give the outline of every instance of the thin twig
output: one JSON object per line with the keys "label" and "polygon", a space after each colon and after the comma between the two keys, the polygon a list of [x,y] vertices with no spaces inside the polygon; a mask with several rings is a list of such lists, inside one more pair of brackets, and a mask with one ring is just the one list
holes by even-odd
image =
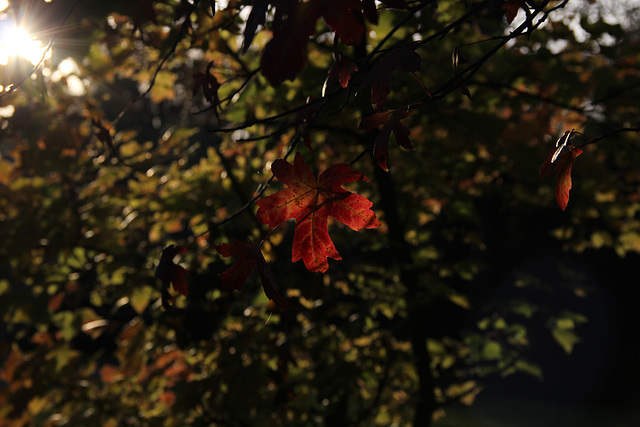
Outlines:
{"label": "thin twig", "polygon": [[143,92],[130,101],[112,122],[114,127],[124,116],[129,109],[138,101],[144,98],[148,94],[150,93],[156,81],[158,76],[164,65],[175,52],[179,43],[183,38],[188,28],[191,21],[189,16],[197,6],[199,2],[194,2],[190,11],[185,14],[185,19],[182,25],[179,33],[175,41],[167,53],[162,59],[156,68],[149,83],[148,88]]}
{"label": "thin twig", "polygon": [[612,136],[619,133],[626,132],[640,132],[640,127],[631,128],[629,127],[625,127],[623,128],[617,129],[599,137],[591,140],[581,145],[576,147],[576,148],[580,148],[584,147],[588,145],[594,144]]}

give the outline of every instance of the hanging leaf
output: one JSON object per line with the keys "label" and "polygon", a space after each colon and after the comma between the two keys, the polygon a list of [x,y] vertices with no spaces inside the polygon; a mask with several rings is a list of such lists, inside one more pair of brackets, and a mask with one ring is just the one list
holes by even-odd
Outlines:
{"label": "hanging leaf", "polygon": [[[540,176],[548,176],[555,172],[558,173],[556,184],[556,197],[558,204],[562,210],[566,209],[569,199],[569,193],[572,187],[571,171],[576,158],[584,151],[571,145],[561,145],[560,147],[551,151],[551,152],[541,167],[540,172]],[[557,152],[559,148],[561,151]]]}
{"label": "hanging leaf", "polygon": [[194,95],[201,89],[206,100],[214,107],[214,111],[217,113],[217,108],[220,104],[218,92],[220,85],[215,76],[211,72],[214,62],[212,61],[207,65],[205,73],[197,73],[193,74],[194,82],[192,93]]}

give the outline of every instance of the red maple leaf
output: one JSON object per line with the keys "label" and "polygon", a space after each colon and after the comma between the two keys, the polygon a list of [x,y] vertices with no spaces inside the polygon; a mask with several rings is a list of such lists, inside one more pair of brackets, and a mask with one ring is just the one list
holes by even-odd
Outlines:
{"label": "red maple leaf", "polygon": [[374,228],[381,225],[370,207],[374,204],[364,197],[345,190],[342,185],[349,182],[369,181],[362,173],[350,168],[348,164],[343,163],[334,165],[322,172],[317,179],[301,155],[297,152],[293,165],[282,159],[275,160],[272,165],[273,175],[289,187],[256,202],[259,207],[257,214],[259,221],[273,228],[290,219],[296,219],[296,224],[292,252],[292,262],[303,259],[305,267],[311,272],[325,272],[328,268],[328,257],[339,261],[341,258],[328,233],[328,216],[332,217],[357,231],[363,228]]}
{"label": "red maple leaf", "polygon": [[562,210],[566,209],[569,199],[569,193],[572,187],[571,171],[576,158],[584,151],[571,145],[566,145],[553,150],[552,151],[542,165],[540,171],[540,176],[548,176],[555,172],[558,173],[555,190],[557,202]]}
{"label": "red maple leaf", "polygon": [[234,256],[239,257],[235,264],[226,271],[218,275],[221,280],[223,288],[229,291],[236,289],[241,290],[249,275],[253,270],[257,266],[263,288],[266,296],[276,304],[279,308],[292,308],[292,304],[280,294],[280,290],[270,269],[259,248],[255,245],[235,240],[233,240],[231,245],[225,243],[215,246],[216,251],[225,257]]}
{"label": "red maple leaf", "polygon": [[376,113],[363,119],[358,127],[362,130],[369,131],[374,129],[381,125],[384,126],[376,138],[373,153],[375,158],[382,169],[388,171],[387,161],[388,153],[388,142],[391,134],[393,131],[397,144],[408,150],[415,149],[409,138],[410,131],[399,121],[409,116],[409,108],[392,110]]}
{"label": "red maple leaf", "polygon": [[162,251],[159,263],[155,271],[155,277],[161,280],[163,284],[162,297],[162,303],[165,308],[170,308],[170,302],[173,298],[168,291],[170,284],[172,285],[174,290],[179,293],[188,296],[188,287],[184,276],[188,274],[187,270],[181,266],[174,263],[173,259],[177,254],[186,253],[187,249],[183,246],[170,245],[165,248]]}

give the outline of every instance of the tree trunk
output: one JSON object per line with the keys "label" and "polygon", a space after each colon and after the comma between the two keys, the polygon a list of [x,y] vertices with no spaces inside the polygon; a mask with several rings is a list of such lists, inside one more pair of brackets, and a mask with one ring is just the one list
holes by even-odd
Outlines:
{"label": "tree trunk", "polygon": [[426,427],[431,426],[432,416],[436,408],[433,374],[431,370],[431,358],[427,348],[427,333],[424,312],[425,307],[420,305],[418,275],[413,269],[413,259],[410,245],[405,239],[405,232],[402,219],[397,208],[397,197],[394,184],[390,175],[376,165],[375,174],[379,189],[384,216],[389,228],[389,247],[395,263],[400,267],[401,280],[407,289],[405,299],[409,315],[411,344],[415,360],[416,369],[419,379],[419,386],[415,404],[414,427]]}

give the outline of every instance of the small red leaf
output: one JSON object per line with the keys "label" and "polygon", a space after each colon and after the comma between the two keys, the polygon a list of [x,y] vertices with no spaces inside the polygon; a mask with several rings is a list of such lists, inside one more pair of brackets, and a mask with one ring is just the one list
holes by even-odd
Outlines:
{"label": "small red leaf", "polygon": [[363,228],[374,228],[381,225],[370,207],[374,204],[367,199],[342,188],[343,184],[362,180],[369,182],[364,175],[343,163],[334,165],[322,172],[317,179],[300,154],[296,153],[293,165],[279,158],[272,165],[273,175],[289,187],[255,202],[259,207],[257,214],[259,221],[273,228],[290,219],[296,219],[296,225],[292,253],[292,262],[302,259],[307,269],[313,272],[325,272],[328,268],[328,258],[341,259],[328,233],[328,216],[332,217],[357,231]]}
{"label": "small red leaf", "polygon": [[155,277],[161,280],[163,284],[163,306],[167,307],[169,306],[168,301],[173,299],[168,292],[169,285],[171,284],[176,292],[188,296],[188,286],[184,277],[189,273],[183,267],[174,263],[173,258],[178,254],[187,252],[186,248],[181,246],[170,245],[163,249],[159,263],[155,271]]}
{"label": "small red leaf", "polygon": [[194,81],[194,85],[192,90],[193,96],[201,89],[206,100],[212,105],[217,107],[220,103],[218,92],[220,85],[215,76],[212,75],[210,71],[214,63],[212,60],[207,66],[205,73],[196,73],[193,75]]}
{"label": "small red leaf", "polygon": [[270,269],[259,248],[255,245],[235,240],[233,240],[231,245],[225,243],[215,246],[217,252],[225,257],[234,256],[239,257],[234,265],[226,271],[218,275],[221,280],[223,288],[229,291],[234,289],[241,290],[249,275],[253,269],[257,266],[263,288],[266,296],[276,304],[279,308],[292,308],[292,304],[280,294],[280,290]]}
{"label": "small red leaf", "polygon": [[[565,210],[568,204],[569,198],[569,193],[572,187],[571,171],[576,158],[584,151],[571,145],[566,145],[566,148],[558,156],[557,149],[553,149],[542,165],[540,171],[540,176],[547,176],[555,172],[558,173],[555,192],[557,202],[561,209]],[[556,157],[555,162],[551,161]]]}
{"label": "small red leaf", "polygon": [[329,71],[328,80],[331,80],[337,78],[342,88],[346,88],[351,78],[351,71],[357,71],[358,67],[352,62],[346,58],[342,58],[333,65]]}
{"label": "small red leaf", "polygon": [[95,135],[107,148],[111,154],[116,157],[119,155],[113,141],[111,134],[107,126],[105,126],[101,120],[95,119],[91,120],[93,126],[98,129],[96,130]]}

